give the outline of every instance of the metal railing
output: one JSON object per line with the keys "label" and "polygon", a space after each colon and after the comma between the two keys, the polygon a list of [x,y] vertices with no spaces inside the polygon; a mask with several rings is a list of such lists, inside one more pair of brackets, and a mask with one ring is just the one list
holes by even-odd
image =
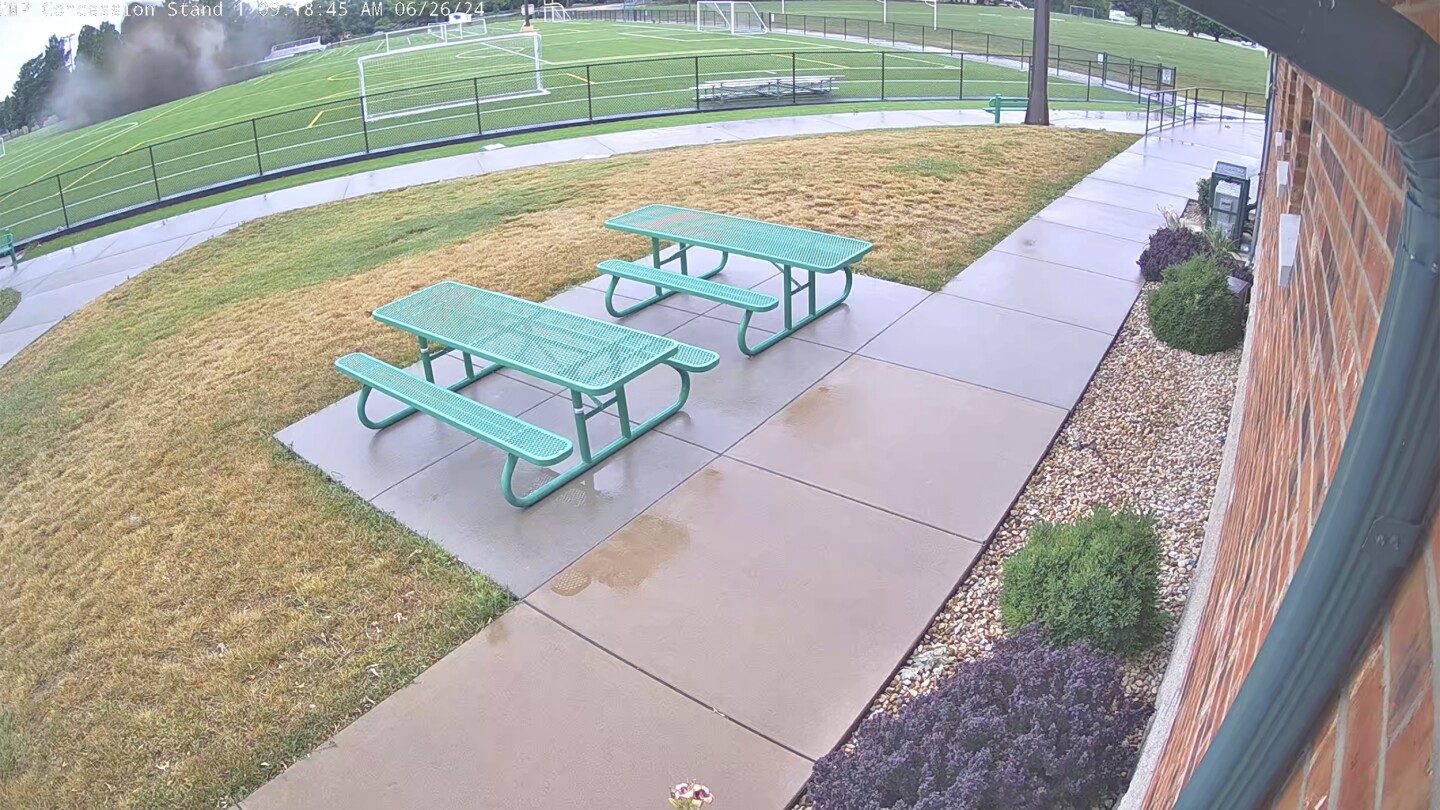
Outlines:
{"label": "metal railing", "polygon": [[1149,134],[1183,124],[1204,120],[1264,121],[1266,114],[1266,94],[1257,92],[1209,87],[1192,87],[1150,92],[1145,95],[1145,134]]}
{"label": "metal railing", "polygon": [[[981,100],[995,95],[1022,96],[1027,92],[1024,78],[985,64],[981,55],[958,52],[926,56],[879,50],[811,50],[655,58],[551,67],[539,71],[546,94],[514,99],[517,85],[534,87],[536,70],[490,75],[369,95],[370,108],[415,110],[398,115],[366,116],[359,96],[274,113],[147,145],[0,193],[0,226],[9,226],[20,243],[87,227],[160,204],[201,196],[265,179],[381,155],[496,136],[601,122],[711,111],[853,102]],[[1050,101],[1140,104],[1142,97],[1107,82],[1105,65],[1069,62],[1049,86]],[[753,91],[746,99],[708,89],[725,80],[748,79]],[[771,77],[756,87],[755,77]],[[805,81],[828,76],[828,82]]]}
{"label": "metal railing", "polygon": [[[884,22],[869,19],[772,12],[760,12],[771,32],[794,34],[950,53],[964,53],[989,60],[1008,60],[1016,62],[1018,69],[1026,70],[1035,53],[1031,40],[1018,37],[909,23]],[[1103,65],[1106,81],[1131,87],[1137,92],[1149,89],[1161,90],[1175,87],[1176,71],[1174,67],[1116,54],[1051,43],[1048,49],[1051,61]],[[635,5],[630,7],[597,9],[572,6],[571,15],[574,20],[665,24],[692,27],[697,24],[694,6]]]}

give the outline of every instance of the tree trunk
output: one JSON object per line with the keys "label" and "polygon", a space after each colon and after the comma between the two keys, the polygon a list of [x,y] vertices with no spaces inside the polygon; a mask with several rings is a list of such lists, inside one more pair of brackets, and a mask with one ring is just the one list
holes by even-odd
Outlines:
{"label": "tree trunk", "polygon": [[1032,38],[1033,42],[1033,50],[1029,73],[1028,92],[1028,102],[1024,124],[1048,126],[1048,64],[1050,13],[1050,0],[1036,0],[1035,6]]}

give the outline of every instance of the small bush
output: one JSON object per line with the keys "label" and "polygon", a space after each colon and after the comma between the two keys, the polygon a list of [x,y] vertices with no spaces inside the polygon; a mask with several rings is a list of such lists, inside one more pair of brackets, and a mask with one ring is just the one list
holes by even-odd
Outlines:
{"label": "small bush", "polygon": [[10,288],[0,289],[0,321],[3,321],[17,307],[21,297],[19,292]]}
{"label": "small bush", "polygon": [[1156,641],[1165,627],[1166,618],[1157,607],[1160,552],[1153,519],[1130,512],[1114,512],[1101,507],[1088,518],[1069,524],[1038,523],[1030,530],[1028,544],[1004,563],[1001,598],[1002,619],[1012,632],[1036,622],[1053,641],[1063,645],[1086,641],[1101,649],[1127,656],[1141,652]]}
{"label": "small bush", "polygon": [[1165,270],[1165,284],[1147,294],[1150,327],[1155,336],[1169,346],[1202,355],[1223,351],[1235,345],[1241,337],[1240,304],[1228,288],[1226,271],[1213,259],[1205,255]]}
{"label": "small bush", "polygon": [[1210,212],[1212,184],[1212,178],[1208,176],[1198,180],[1196,184],[1196,199],[1202,213],[1207,219]]}
{"label": "small bush", "polygon": [[1045,808],[1049,810],[1092,810],[1123,791],[1138,753],[1130,742],[1142,727],[1149,708],[1125,695],[1118,660],[1085,644],[1055,649],[1034,628],[997,644],[992,656],[963,666],[929,693],[916,698],[896,714],[876,714],[861,723],[851,752],[836,751],[816,762],[809,791],[816,810],[988,810],[992,808]]}
{"label": "small bush", "polygon": [[1182,263],[1196,256],[1209,256],[1210,244],[1203,235],[1181,225],[1177,227],[1163,227],[1157,230],[1151,235],[1146,249],[1141,255],[1138,261],[1142,276],[1147,281],[1160,281],[1166,268]]}

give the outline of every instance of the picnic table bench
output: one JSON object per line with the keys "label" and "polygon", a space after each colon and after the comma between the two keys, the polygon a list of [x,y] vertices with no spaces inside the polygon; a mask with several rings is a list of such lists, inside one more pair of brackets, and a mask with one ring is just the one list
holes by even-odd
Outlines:
{"label": "picnic table bench", "polygon": [[18,267],[20,255],[16,247],[12,232],[9,228],[5,228],[0,234],[0,257],[9,257],[12,267]]}
{"label": "picnic table bench", "polygon": [[815,76],[799,76],[778,75],[766,77],[732,78],[702,81],[697,88],[697,94],[700,101],[718,103],[737,98],[769,98],[800,94],[827,95],[833,92],[840,77],[831,75]]}
{"label": "picnic table bench", "polygon": [[[336,360],[336,369],[362,384],[356,410],[362,425],[380,430],[420,411],[507,452],[500,479],[505,500],[518,508],[532,505],[618,451],[680,410],[689,397],[691,373],[713,369],[720,359],[714,352],[632,329],[452,281],[437,283],[374,310],[373,318],[417,337],[424,380],[362,353],[352,353]],[[505,367],[569,389],[577,437],[576,442],[465,397],[457,391]],[[660,364],[679,373],[681,390],[671,405],[637,425],[631,422],[624,385]],[[577,443],[580,460],[558,476],[525,495],[516,495],[512,479],[519,460],[548,467],[570,457]],[[592,449],[587,426],[589,419],[614,407],[621,435],[600,449]],[[447,387],[435,384],[432,360],[454,350],[461,353],[465,376]],[[379,390],[407,406],[379,420],[368,417],[366,407],[371,390]],[[478,369],[475,357],[488,362]]]}
{"label": "picnic table bench", "polygon": [[[852,266],[873,248],[869,242],[778,224],[660,204],[655,204],[609,219],[604,226],[613,230],[645,236],[651,239],[652,266],[613,260],[598,265],[599,273],[611,276],[606,295],[607,312],[621,318],[680,292],[744,309],[736,341],[743,354],[753,356],[840,305],[848,297],[853,281]],[[779,297],[708,280],[723,269],[732,254],[768,261],[779,270],[784,280],[783,295]],[[753,314],[774,309],[783,304],[783,329],[751,347],[745,339]],[[621,278],[654,287],[653,295],[621,310],[615,307],[613,297]],[[816,275],[844,272],[844,289],[834,300],[817,307]],[[691,275],[687,252],[697,246],[721,251],[719,265]],[[796,321],[793,298],[801,292],[807,293],[806,314]],[[676,249],[668,258],[661,255],[661,242],[675,243]],[[796,270],[807,272],[807,281],[799,284],[793,279]],[[664,270],[664,265],[678,260],[679,272]]]}
{"label": "picnic table bench", "polygon": [[993,114],[995,124],[1001,123],[1001,110],[1028,110],[1028,97],[1004,97],[996,93],[990,99],[985,109]]}

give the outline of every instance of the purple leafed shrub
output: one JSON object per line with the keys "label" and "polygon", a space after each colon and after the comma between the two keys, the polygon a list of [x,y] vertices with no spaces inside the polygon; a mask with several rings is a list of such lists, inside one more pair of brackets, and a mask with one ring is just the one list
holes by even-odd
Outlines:
{"label": "purple leafed shrub", "polygon": [[1211,251],[1208,241],[1202,234],[1184,227],[1163,227],[1152,233],[1147,247],[1138,260],[1143,278],[1147,281],[1161,281],[1163,270],[1171,266],[1182,263],[1197,255],[1209,255]]}
{"label": "purple leafed shrub", "polygon": [[1082,642],[1062,649],[1050,646],[1035,626],[997,644],[991,657],[964,665],[929,694],[919,696],[895,715],[877,714],[864,721],[857,732],[852,752],[836,751],[817,761],[809,790],[816,810],[992,810],[1018,808],[1091,810],[1122,791],[1138,756],[1132,741],[1148,716],[1148,707],[1124,694],[1118,660]]}

